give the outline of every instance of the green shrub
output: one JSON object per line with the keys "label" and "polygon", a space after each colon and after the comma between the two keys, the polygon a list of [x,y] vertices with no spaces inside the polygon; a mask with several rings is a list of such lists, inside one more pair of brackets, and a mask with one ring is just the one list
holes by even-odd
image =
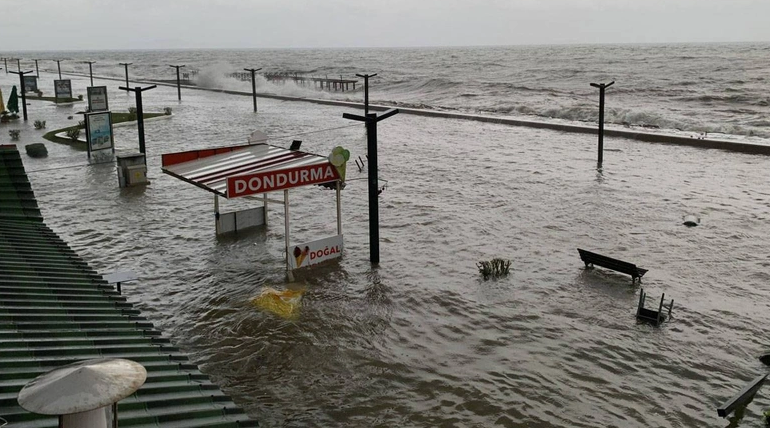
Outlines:
{"label": "green shrub", "polygon": [[34,143],[25,146],[26,152],[30,157],[37,158],[46,157],[48,153],[46,146],[42,143]]}
{"label": "green shrub", "polygon": [[20,130],[16,129],[12,129],[14,130],[9,130],[9,134],[12,140],[19,140],[20,134]]}
{"label": "green shrub", "polygon": [[34,125],[35,129],[45,129],[46,127],[46,121],[42,120],[35,120]]}
{"label": "green shrub", "polygon": [[495,258],[490,261],[480,261],[477,265],[479,272],[483,275],[484,279],[488,279],[490,276],[495,277],[508,276],[511,263],[511,260],[504,260],[499,258]]}
{"label": "green shrub", "polygon": [[75,127],[70,129],[66,131],[66,135],[74,142],[77,142],[81,132],[80,128]]}

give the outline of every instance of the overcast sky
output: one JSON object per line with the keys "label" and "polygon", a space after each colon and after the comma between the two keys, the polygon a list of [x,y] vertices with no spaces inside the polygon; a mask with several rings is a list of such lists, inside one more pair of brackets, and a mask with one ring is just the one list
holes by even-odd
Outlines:
{"label": "overcast sky", "polygon": [[6,51],[29,50],[216,48],[364,47],[504,45],[531,44],[715,42],[770,41],[770,0],[26,0],[0,0],[3,12],[0,22],[1,49]]}

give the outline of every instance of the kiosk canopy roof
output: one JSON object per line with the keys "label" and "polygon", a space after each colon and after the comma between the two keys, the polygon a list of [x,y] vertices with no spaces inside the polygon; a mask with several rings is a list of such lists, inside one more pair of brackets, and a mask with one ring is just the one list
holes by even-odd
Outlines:
{"label": "kiosk canopy roof", "polygon": [[162,171],[168,174],[224,197],[231,198],[339,180],[340,176],[337,170],[326,157],[300,151],[295,151],[266,144],[258,144],[163,154],[162,159]]}

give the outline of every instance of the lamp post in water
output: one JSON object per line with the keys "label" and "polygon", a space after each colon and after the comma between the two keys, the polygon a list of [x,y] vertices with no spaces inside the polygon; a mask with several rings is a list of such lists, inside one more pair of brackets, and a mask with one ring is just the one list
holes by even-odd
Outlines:
{"label": "lamp post in water", "polygon": [[86,62],[89,66],[89,70],[90,82],[91,87],[93,87],[94,86],[93,81],[92,64],[96,62],[94,61],[84,61],[85,64]]}
{"label": "lamp post in water", "polygon": [[257,102],[256,95],[255,76],[255,72],[258,71],[262,70],[262,68],[257,68],[259,69],[245,69],[243,70],[251,72],[252,89],[253,97],[253,104],[254,112],[257,112]]}
{"label": "lamp post in water", "polygon": [[177,84],[178,94],[178,100],[181,101],[181,91],[180,72],[180,68],[182,68],[186,66],[184,65],[170,65],[168,66],[172,67],[176,69]]}
{"label": "lamp post in water", "polygon": [[39,73],[38,61],[42,59],[34,59],[35,63],[36,75],[36,77],[40,78]]}
{"label": "lamp post in water", "polygon": [[[126,87],[125,85],[126,91],[128,91],[131,89],[127,89],[129,86],[128,67],[128,66],[132,64],[133,63],[119,63],[119,64],[124,66],[125,67],[125,71]],[[121,87],[120,89],[125,89]]]}
{"label": "lamp post in water", "polygon": [[[124,87],[119,87],[119,89],[130,91],[135,92],[136,96],[137,120],[139,139],[139,149],[142,154],[145,154],[145,139],[144,130],[143,115],[142,96],[142,92],[148,90],[156,88],[156,84],[148,87],[142,88],[138,86],[134,88]],[[146,156],[145,158],[145,164],[146,162]]]}
{"label": "lamp post in water", "polygon": [[378,75],[376,73],[371,75],[365,74],[356,74],[357,78],[358,77],[364,78],[365,83],[364,92],[365,97],[364,98],[365,115],[369,115],[369,105],[368,84],[368,80],[370,77],[374,77]]}
{"label": "lamp post in water", "polygon": [[616,82],[613,81],[608,84],[602,83],[598,84],[596,83],[590,83],[590,86],[594,87],[599,88],[600,92],[599,117],[598,144],[598,165],[601,166],[603,161],[603,144],[604,122],[604,109],[605,89],[611,86]]}
{"label": "lamp post in water", "polygon": [[4,69],[6,70],[6,74],[8,74],[7,59],[9,58],[4,57],[2,58],[4,62]]}
{"label": "lamp post in water", "polygon": [[378,264],[380,259],[379,254],[379,217],[378,198],[379,194],[378,185],[378,180],[377,139],[377,123],[394,115],[400,112],[398,109],[390,109],[379,116],[374,113],[363,116],[344,113],[342,118],[365,122],[367,132],[368,166],[368,186],[369,206],[370,260],[372,264]]}
{"label": "lamp post in water", "polygon": [[58,72],[59,80],[62,80],[61,71],[60,62],[64,60],[55,60],[53,61],[57,62],[57,66]]}

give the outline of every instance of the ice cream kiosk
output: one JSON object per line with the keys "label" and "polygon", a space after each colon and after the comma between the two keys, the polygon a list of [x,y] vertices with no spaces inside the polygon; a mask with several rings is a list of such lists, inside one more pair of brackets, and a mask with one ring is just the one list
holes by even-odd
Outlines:
{"label": "ice cream kiosk", "polygon": [[[172,153],[162,155],[162,171],[170,175],[213,193],[217,234],[232,232],[249,227],[267,224],[267,207],[269,202],[284,205],[286,264],[290,274],[293,269],[303,268],[328,260],[340,257],[343,247],[340,194],[345,175],[346,162],[349,158],[349,152],[341,147],[336,147],[329,156],[322,156],[301,151],[288,149],[267,144],[250,144],[237,146]],[[337,235],[310,242],[292,246],[290,241],[289,189],[317,184],[323,184],[336,189]],[[263,194],[261,207],[232,213],[219,213],[219,196],[229,199]],[[283,191],[283,200],[269,199],[267,193]]]}

